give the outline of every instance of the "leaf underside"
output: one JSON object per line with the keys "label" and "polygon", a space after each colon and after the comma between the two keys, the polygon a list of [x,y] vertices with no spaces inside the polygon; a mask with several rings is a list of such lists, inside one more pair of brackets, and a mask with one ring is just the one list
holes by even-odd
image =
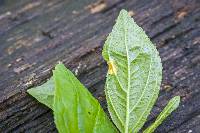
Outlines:
{"label": "leaf underside", "polygon": [[[161,82],[162,74],[162,69],[161,60],[155,47],[145,33],[134,21],[128,14],[125,10],[122,10],[119,15],[111,33],[109,35],[105,43],[103,50],[103,57],[108,63],[112,62],[112,67],[109,66],[109,69],[107,76],[105,89],[109,112],[113,121],[120,131],[124,133],[133,132],[138,132],[144,124],[158,96],[159,91]],[[110,68],[115,68],[115,72],[111,73]]]}
{"label": "leaf underside", "polygon": [[98,102],[91,94],[69,70],[65,68],[66,67],[62,64],[58,64],[53,72],[53,76],[55,85],[55,93],[53,110],[54,112],[54,117],[57,129],[61,133],[100,133],[105,132],[112,133],[117,132],[116,128],[114,126],[111,121],[110,121],[106,115]]}

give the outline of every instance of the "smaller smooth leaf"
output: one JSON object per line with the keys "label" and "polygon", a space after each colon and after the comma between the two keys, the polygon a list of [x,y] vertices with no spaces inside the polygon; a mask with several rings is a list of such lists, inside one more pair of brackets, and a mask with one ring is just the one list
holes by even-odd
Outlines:
{"label": "smaller smooth leaf", "polygon": [[146,133],[150,133],[154,132],[155,129],[162,123],[164,119],[170,115],[179,105],[180,101],[180,96],[175,96],[175,97],[171,99],[163,110],[159,115],[154,123],[143,132]]}
{"label": "smaller smooth leaf", "polygon": [[108,118],[101,107],[99,103],[91,94],[80,82],[73,74],[73,73],[66,68],[63,64],[58,64],[53,72],[53,76],[55,85],[54,106],[53,107],[55,123],[59,133],[114,133],[118,131],[116,129],[110,120]]}
{"label": "smaller smooth leaf", "polygon": [[35,87],[28,90],[26,91],[35,98],[41,103],[42,103],[52,109],[53,109],[54,88],[54,83],[53,78],[50,78],[47,82],[40,86]]}

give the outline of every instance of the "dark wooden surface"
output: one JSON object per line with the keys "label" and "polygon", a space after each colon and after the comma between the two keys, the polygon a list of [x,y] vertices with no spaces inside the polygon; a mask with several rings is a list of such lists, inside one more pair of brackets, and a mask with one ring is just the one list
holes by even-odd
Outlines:
{"label": "dark wooden surface", "polygon": [[103,91],[105,76],[107,69],[106,65],[101,56],[102,47],[106,37],[110,31],[121,8],[128,9],[138,24],[144,29],[151,39],[156,45],[160,53],[164,69],[163,72],[163,79],[160,96],[149,118],[147,125],[154,120],[157,115],[166,104],[169,99],[175,95],[181,95],[181,106],[155,131],[161,133],[169,132],[174,133],[200,133],[200,0],[188,0],[107,0],[98,2],[94,0],[45,0],[41,1],[37,0],[20,0],[16,1],[6,0],[1,0],[0,3],[0,133],[17,132],[56,132],[51,110],[40,104],[25,92],[28,88],[41,84],[47,80],[51,75],[51,70],[59,60],[64,62],[66,66],[76,73],[79,79],[88,87],[90,91],[101,103],[106,111],[106,107],[105,96]]}

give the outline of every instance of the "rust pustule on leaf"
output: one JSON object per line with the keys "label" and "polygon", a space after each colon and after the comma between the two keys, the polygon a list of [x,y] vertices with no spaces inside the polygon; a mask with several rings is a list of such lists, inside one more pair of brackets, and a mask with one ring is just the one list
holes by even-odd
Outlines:
{"label": "rust pustule on leaf", "polygon": [[117,72],[117,69],[114,61],[112,60],[111,59],[108,63],[108,73],[112,75],[114,74],[115,76]]}

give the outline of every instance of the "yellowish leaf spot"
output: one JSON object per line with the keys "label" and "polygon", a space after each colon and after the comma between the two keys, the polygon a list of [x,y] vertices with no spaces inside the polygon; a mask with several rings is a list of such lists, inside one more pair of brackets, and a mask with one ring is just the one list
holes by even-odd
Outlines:
{"label": "yellowish leaf spot", "polygon": [[115,76],[117,72],[117,70],[116,66],[113,60],[109,60],[111,61],[108,61],[108,73],[112,75],[114,74]]}

